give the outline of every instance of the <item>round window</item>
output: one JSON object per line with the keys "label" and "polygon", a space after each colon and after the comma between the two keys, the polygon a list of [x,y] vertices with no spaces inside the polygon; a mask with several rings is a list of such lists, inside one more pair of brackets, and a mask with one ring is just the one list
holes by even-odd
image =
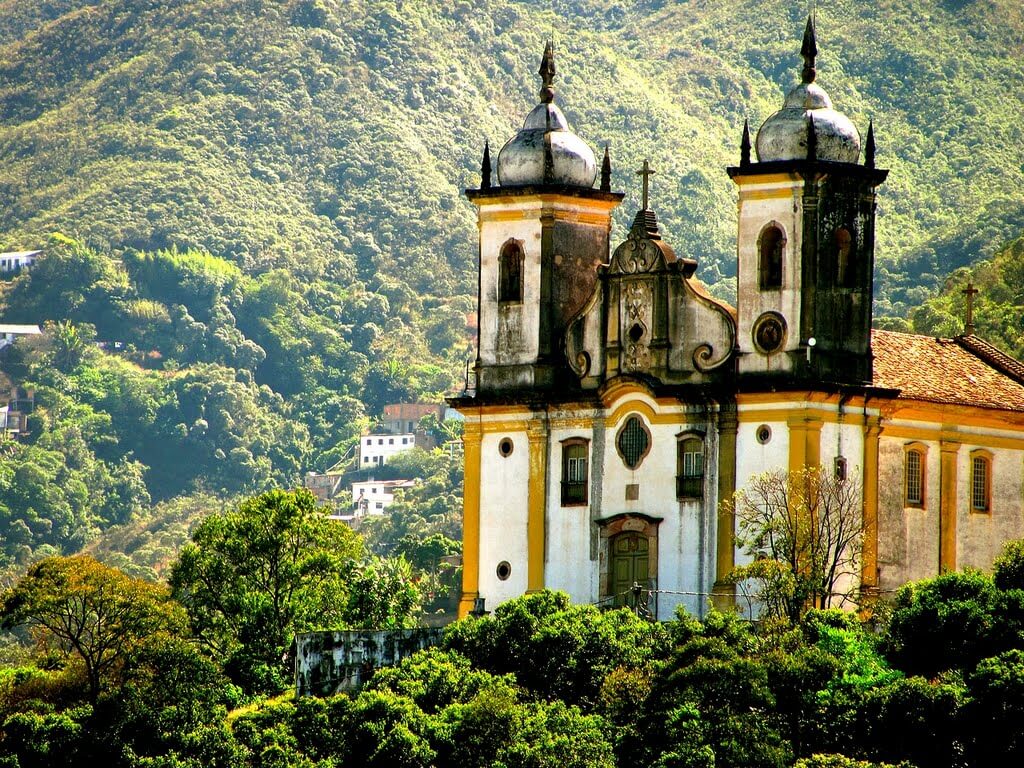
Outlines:
{"label": "round window", "polygon": [[505,561],[501,561],[496,568],[496,574],[499,580],[507,580],[511,574],[511,566],[509,562]]}
{"label": "round window", "polygon": [[636,416],[630,416],[617,436],[616,446],[619,453],[627,467],[634,469],[642,462],[650,447],[650,434],[640,418]]}
{"label": "round window", "polygon": [[498,446],[499,454],[503,457],[507,457],[512,454],[514,447],[512,440],[506,437],[501,440]]}
{"label": "round window", "polygon": [[756,431],[756,439],[761,444],[767,444],[771,439],[772,433],[770,427],[765,424],[761,424]]}
{"label": "round window", "polygon": [[757,349],[765,354],[772,354],[781,350],[784,345],[786,337],[786,326],[784,318],[776,312],[766,312],[756,320],[753,330],[753,340]]}

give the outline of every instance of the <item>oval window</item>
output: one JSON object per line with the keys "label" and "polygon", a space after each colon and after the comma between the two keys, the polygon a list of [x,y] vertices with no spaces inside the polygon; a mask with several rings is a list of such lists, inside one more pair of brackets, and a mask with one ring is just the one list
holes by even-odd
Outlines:
{"label": "oval window", "polygon": [[636,416],[630,416],[618,434],[616,442],[617,449],[627,467],[634,469],[640,464],[650,448],[650,434],[640,418]]}

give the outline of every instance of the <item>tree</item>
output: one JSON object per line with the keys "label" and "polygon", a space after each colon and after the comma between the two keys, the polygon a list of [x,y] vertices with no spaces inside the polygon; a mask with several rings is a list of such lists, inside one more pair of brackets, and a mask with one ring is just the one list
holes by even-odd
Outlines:
{"label": "tree", "polygon": [[[173,593],[187,608],[194,632],[202,644],[226,664],[228,673],[247,690],[279,691],[288,681],[288,666],[284,659],[294,632],[382,623],[388,626],[402,626],[418,605],[418,593],[408,577],[408,569],[359,566],[364,553],[361,539],[346,526],[328,519],[308,490],[285,491],[275,490],[247,500],[231,511],[207,517],[196,529],[171,571],[170,581]],[[390,588],[384,596],[373,593],[374,574],[385,575]]]}
{"label": "tree", "polygon": [[141,644],[159,635],[183,633],[186,626],[184,612],[170,598],[166,589],[128,576],[85,555],[52,557],[33,565],[22,579],[3,595],[0,605],[0,622],[4,628],[28,625],[43,649],[57,652],[65,661],[82,663],[91,702],[95,703],[103,689],[120,682],[128,656]]}
{"label": "tree", "polygon": [[989,576],[975,571],[946,573],[935,578],[905,585],[896,594],[884,646],[888,658],[899,668],[908,673],[932,677],[946,670],[970,671],[981,659],[999,652],[996,629],[1000,626],[997,610],[1000,595]]}
{"label": "tree", "polygon": [[732,576],[737,581],[752,579],[761,583],[757,598],[768,615],[796,622],[807,608],[839,607],[854,599],[858,582],[857,575],[859,545],[863,531],[861,484],[853,479],[839,477],[821,467],[810,467],[793,472],[771,471],[753,477],[746,487],[736,493],[731,505],[737,520],[736,542],[753,562],[735,569]]}

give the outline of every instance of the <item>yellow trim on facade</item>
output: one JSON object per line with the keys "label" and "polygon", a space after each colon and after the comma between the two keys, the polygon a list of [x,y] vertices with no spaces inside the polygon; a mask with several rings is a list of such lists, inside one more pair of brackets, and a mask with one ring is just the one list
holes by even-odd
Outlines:
{"label": "yellow trim on facade", "polygon": [[529,448],[528,504],[527,517],[527,593],[545,589],[546,514],[547,504],[548,448],[548,433],[547,424],[541,418],[530,421],[528,434]]}
{"label": "yellow trim on facade", "polygon": [[[841,399],[845,407],[863,407],[865,400],[864,395],[856,395],[852,397],[844,397],[838,393],[812,390],[804,390],[802,391],[768,392],[758,393],[742,393],[737,396],[737,404],[740,409],[757,404],[783,404],[787,403],[798,404],[824,403],[838,405]],[[871,398],[871,402],[878,402],[878,398]]]}
{"label": "yellow trim on facade", "polygon": [[740,186],[751,184],[762,184],[797,183],[801,181],[800,175],[789,173],[776,173],[774,174],[753,174],[745,175],[739,174],[732,177],[733,181]]}
{"label": "yellow trim on facade", "polygon": [[[805,408],[790,408],[745,410],[739,413],[738,418],[739,422],[744,424],[769,422],[788,423],[795,419],[810,417],[820,420],[824,423],[857,426],[862,426],[865,422],[865,415],[862,411],[851,412],[844,409],[842,415],[836,411],[819,408],[812,406]],[[877,417],[869,412],[868,418]]]}
{"label": "yellow trim on facade", "polygon": [[525,432],[527,428],[528,420],[524,419],[521,421],[505,421],[481,422],[482,433],[490,435],[504,433],[521,433]]}
{"label": "yellow trim on facade", "polygon": [[736,488],[736,465],[737,423],[735,411],[729,408],[719,412],[718,419],[719,465],[717,498],[719,506],[719,513],[717,518],[716,557],[716,579],[713,589],[712,602],[718,610],[725,611],[731,610],[735,605],[736,586],[728,580],[735,565],[735,514],[732,503]]}
{"label": "yellow trim on facade", "polygon": [[950,428],[946,425],[937,425],[933,429],[900,425],[886,425],[885,436],[897,439],[926,442],[934,442],[942,440],[955,440],[966,444],[993,449],[1000,448],[1015,450],[1024,450],[1024,434],[1017,438],[958,431]]}
{"label": "yellow trim on facade", "polygon": [[907,421],[919,421],[996,429],[1004,431],[1024,429],[1024,412],[1005,410],[996,411],[966,405],[934,404],[917,401],[897,401],[889,400],[884,415],[887,419],[897,419]]}
{"label": "yellow trim on facade", "polygon": [[491,211],[480,210],[479,218],[480,224],[498,222],[521,221],[536,221],[545,218],[551,218],[556,221],[561,221],[604,228],[609,226],[610,214],[606,212],[593,213],[582,211],[557,208],[552,209],[546,208],[531,208]]}
{"label": "yellow trim on facade", "polygon": [[878,498],[879,472],[879,450],[881,430],[880,421],[877,417],[872,417],[864,428],[863,465],[863,515],[862,519],[863,537],[861,564],[861,585],[867,596],[873,596],[878,588],[878,551],[879,547]]}
{"label": "yellow trim on facade", "polygon": [[792,187],[784,187],[773,189],[761,189],[741,190],[739,193],[739,201],[744,202],[750,200],[781,199],[787,199],[792,198],[798,194]]}
{"label": "yellow trim on facade", "polygon": [[940,443],[940,538],[939,573],[956,571],[957,566],[957,487],[958,453],[962,443],[942,439]]}
{"label": "yellow trim on facade", "polygon": [[480,533],[481,444],[482,434],[479,422],[467,420],[464,425],[463,437],[464,455],[463,532],[463,558],[462,593],[458,608],[458,618],[463,618],[473,610],[475,600],[479,595]]}

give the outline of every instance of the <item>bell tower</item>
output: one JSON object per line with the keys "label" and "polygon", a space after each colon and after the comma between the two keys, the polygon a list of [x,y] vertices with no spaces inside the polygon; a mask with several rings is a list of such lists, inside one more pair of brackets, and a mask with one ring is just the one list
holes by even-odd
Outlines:
{"label": "bell tower", "polygon": [[539,104],[528,115],[522,129],[505,144],[497,158],[498,185],[492,185],[489,147],[485,146],[480,188],[465,191],[468,198],[477,206],[479,235],[479,331],[478,354],[474,368],[477,394],[551,389],[568,380],[562,341],[569,321],[581,310],[596,286],[598,267],[608,259],[612,212],[624,196],[610,191],[610,160],[606,149],[600,175],[600,189],[593,188],[598,172],[593,150],[570,130],[564,115],[554,102],[555,59],[552,44],[547,44],[539,71],[542,81]]}
{"label": "bell tower", "polygon": [[813,22],[809,17],[803,38],[801,83],[789,92],[782,108],[767,119],[756,134],[757,162],[752,161],[749,128],[744,124],[740,164],[726,170],[739,188],[738,275],[738,371],[744,375],[806,379],[845,384],[862,384],[872,379],[871,328],[872,313],[876,191],[889,172],[875,167],[874,127],[869,126],[861,164],[861,140],[857,129],[845,115],[834,109],[830,97],[815,81],[816,37]]}

